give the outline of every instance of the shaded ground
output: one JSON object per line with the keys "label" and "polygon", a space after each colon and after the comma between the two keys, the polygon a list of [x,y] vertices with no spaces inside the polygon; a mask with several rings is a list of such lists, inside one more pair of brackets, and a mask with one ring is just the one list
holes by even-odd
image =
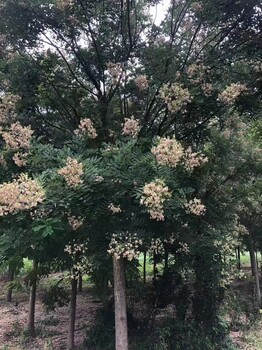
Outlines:
{"label": "shaded ground", "polygon": [[[4,293],[5,289],[3,287],[4,283],[0,281],[0,350],[58,350],[66,349],[66,343],[68,323],[68,307],[60,307],[54,312],[46,313],[39,299],[37,299],[36,308],[36,330],[37,334],[36,338],[32,341],[28,338],[26,332],[24,332],[27,320],[28,302],[28,292],[24,292],[14,293],[14,302],[8,304],[4,299]],[[77,306],[77,312],[75,338],[75,342],[77,346],[81,345],[84,339],[87,330],[93,322],[94,316],[97,309],[100,305],[93,300],[86,288],[82,293],[78,295]]]}

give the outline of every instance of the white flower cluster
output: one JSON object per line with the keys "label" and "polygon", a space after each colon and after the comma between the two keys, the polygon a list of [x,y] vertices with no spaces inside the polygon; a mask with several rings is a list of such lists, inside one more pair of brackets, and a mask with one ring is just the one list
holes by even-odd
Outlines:
{"label": "white flower cluster", "polygon": [[160,96],[165,102],[169,111],[173,113],[176,113],[185,108],[188,103],[191,102],[191,96],[189,90],[178,83],[173,83],[175,84],[164,84],[162,88],[160,90]]}
{"label": "white flower cluster", "polygon": [[120,81],[121,79],[124,80],[125,78],[124,72],[121,63],[116,63],[108,62],[107,65],[108,72],[111,78],[112,82],[113,85],[117,85]]}
{"label": "white flower cluster", "polygon": [[76,217],[76,216],[71,215],[69,216],[68,217],[68,222],[71,227],[73,230],[74,231],[75,231],[80,228],[83,224],[84,220],[81,216]]}
{"label": "white flower cluster", "polygon": [[200,199],[195,198],[189,201],[189,202],[185,204],[186,211],[187,213],[191,213],[198,216],[204,215],[206,210],[206,207],[202,204]]}
{"label": "white flower cluster", "polygon": [[4,131],[0,130],[0,134],[1,134],[6,144],[6,147],[14,150],[22,148],[27,150],[30,146],[31,139],[33,132],[33,131],[30,126],[24,127],[18,122],[15,123],[11,124],[10,128],[6,131]]}
{"label": "white flower cluster", "polygon": [[8,94],[4,94],[6,95],[1,96],[0,101],[0,123],[6,123],[10,122],[16,118],[16,112],[15,114],[16,106],[17,103],[20,99],[20,97],[16,95]]}
{"label": "white flower cluster", "polygon": [[125,233],[113,234],[109,245],[109,249],[106,251],[117,259],[121,257],[127,258],[130,261],[134,259],[138,259],[140,254],[140,248],[142,245],[142,240],[138,238],[137,234],[132,234],[128,232]]}
{"label": "white flower cluster", "polygon": [[57,8],[61,10],[62,11],[63,11],[68,8],[71,8],[74,4],[75,0],[56,0],[56,4]]}
{"label": "white flower cluster", "polygon": [[156,180],[144,185],[143,191],[143,195],[141,198],[140,202],[141,204],[146,206],[149,210],[150,215],[151,219],[154,219],[158,221],[163,221],[164,219],[164,202],[170,198],[171,198],[171,193],[169,190],[168,186],[166,186],[163,180],[157,179]]}
{"label": "white flower cluster", "polygon": [[44,190],[40,184],[35,180],[29,178],[27,174],[21,174],[18,179],[16,179],[9,183],[4,183],[0,185],[0,217],[11,213],[15,213],[19,211],[24,210],[30,209],[35,207],[44,200],[45,196]]}
{"label": "white flower cluster", "polygon": [[152,238],[151,241],[149,248],[149,253],[162,254],[166,253],[165,252],[164,245],[160,238]]}
{"label": "white flower cluster", "polygon": [[78,162],[77,160],[70,157],[67,158],[66,166],[62,168],[57,171],[59,175],[63,176],[66,182],[69,187],[76,187],[84,181],[80,178],[84,173],[83,168],[83,164]]}
{"label": "white flower cluster", "polygon": [[122,211],[122,210],[120,206],[121,205],[115,205],[112,203],[111,202],[108,206],[108,208],[112,213],[113,214],[121,213]]}
{"label": "white flower cluster", "polygon": [[14,154],[12,158],[15,164],[19,167],[21,167],[26,166],[27,162],[27,159],[28,153],[24,153],[18,152]]}
{"label": "white flower cluster", "polygon": [[185,150],[183,158],[184,162],[184,167],[185,165],[186,170],[191,171],[195,168],[200,166],[208,162],[208,158],[202,154],[200,153],[193,152],[191,147],[188,147],[187,150]]}
{"label": "white flower cluster", "polygon": [[157,162],[162,165],[166,165],[172,167],[176,167],[179,162],[182,158],[184,154],[184,150],[181,144],[173,138],[164,138],[166,137],[160,138],[159,136],[158,140],[158,144],[154,147],[151,149],[152,155],[153,153],[156,158]]}
{"label": "white flower cluster", "polygon": [[122,134],[126,136],[130,136],[134,138],[137,137],[138,134],[141,128],[139,124],[139,120],[136,119],[135,120],[133,116],[130,118],[125,118],[125,121],[123,125]]}
{"label": "white flower cluster", "polygon": [[137,86],[139,90],[144,91],[142,90],[147,90],[149,85],[148,82],[148,80],[146,76],[145,75],[141,75],[139,76],[134,80],[136,85]]}
{"label": "white flower cluster", "polygon": [[179,247],[176,252],[179,253],[189,254],[190,252],[190,250],[188,244],[184,242],[179,242]]}
{"label": "white flower cluster", "polygon": [[226,89],[219,94],[218,99],[222,102],[226,104],[230,105],[234,104],[237,98],[244,92],[248,90],[246,86],[246,85],[238,83],[232,83],[232,84],[226,87]]}
{"label": "white flower cluster", "polygon": [[89,138],[94,139],[97,137],[97,133],[91,120],[92,119],[86,118],[82,120],[81,119],[79,127],[74,131],[75,135],[81,137],[85,137],[85,136]]}
{"label": "white flower cluster", "polygon": [[80,275],[86,274],[92,271],[91,265],[86,255],[85,254],[87,251],[87,244],[83,243],[77,243],[74,239],[71,244],[66,245],[64,251],[69,254],[73,262],[73,266],[70,277],[72,279],[78,279]]}

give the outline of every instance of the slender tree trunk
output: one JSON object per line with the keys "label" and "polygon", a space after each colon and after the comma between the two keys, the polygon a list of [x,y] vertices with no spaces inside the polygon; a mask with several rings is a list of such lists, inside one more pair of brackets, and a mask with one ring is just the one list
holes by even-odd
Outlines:
{"label": "slender tree trunk", "polygon": [[29,336],[34,337],[35,337],[35,311],[36,297],[37,277],[37,269],[38,265],[36,261],[37,260],[33,260],[32,273],[32,277],[30,283],[30,296],[29,303],[28,322],[27,327],[29,335]]}
{"label": "slender tree trunk", "polygon": [[[6,298],[7,302],[11,302],[12,300],[12,293],[13,289],[12,285],[9,285],[7,292],[7,296]],[[13,282],[14,278],[14,268],[12,268],[9,264],[8,278],[9,282]]]}
{"label": "slender tree trunk", "polygon": [[164,267],[164,271],[167,271],[168,267],[168,259],[169,255],[168,250],[165,250],[165,254]]}
{"label": "slender tree trunk", "polygon": [[143,267],[143,283],[146,284],[146,255],[147,255],[145,250],[144,254]]}
{"label": "slender tree trunk", "polygon": [[254,249],[254,243],[250,232],[249,238],[250,244],[250,254],[252,270],[255,284],[255,286],[257,301],[260,308],[261,306],[261,294],[259,277],[259,273],[258,271],[256,257]]}
{"label": "slender tree trunk", "polygon": [[75,326],[76,310],[77,290],[77,281],[76,279],[72,279],[71,282],[71,294],[70,305],[69,324],[67,342],[67,350],[73,350],[74,348],[74,340]]}
{"label": "slender tree trunk", "polygon": [[241,259],[240,248],[238,245],[237,250],[237,262],[238,270],[241,270]]}
{"label": "slender tree trunk", "polygon": [[127,317],[126,296],[125,285],[125,281],[124,264],[122,256],[117,260],[114,256],[113,258],[114,285],[114,293],[115,315],[115,338],[116,350],[128,350],[128,336]]}
{"label": "slender tree trunk", "polygon": [[153,280],[155,283],[156,277],[156,254],[154,251],[153,256]]}
{"label": "slender tree trunk", "polygon": [[83,287],[83,279],[82,274],[79,275],[78,286],[78,292],[81,293],[82,293]]}

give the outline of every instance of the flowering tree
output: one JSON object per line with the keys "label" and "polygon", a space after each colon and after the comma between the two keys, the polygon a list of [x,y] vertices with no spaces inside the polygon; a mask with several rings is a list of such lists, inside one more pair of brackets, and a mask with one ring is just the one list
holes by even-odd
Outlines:
{"label": "flowering tree", "polygon": [[[88,238],[81,234],[74,243],[69,235],[61,236],[60,244],[70,256],[80,255],[73,249],[86,244],[89,258],[96,255],[97,242],[101,242],[98,250],[108,259],[108,253],[112,255],[114,266],[116,322],[116,349],[128,349],[124,283],[124,259],[133,260],[142,249],[173,254],[179,274],[186,267],[194,271],[195,279],[193,305],[194,317],[200,327],[207,319],[212,327],[217,322],[217,308],[224,286],[228,283],[221,277],[227,273],[229,252],[234,245],[231,240],[237,230],[236,205],[233,192],[248,173],[245,168],[257,158],[245,142],[250,119],[258,118],[260,107],[261,66],[258,56],[259,16],[261,9],[260,1],[241,2],[233,5],[231,1],[170,1],[165,19],[158,25],[148,13],[148,9],[157,5],[158,1],[90,1],[86,0],[62,1],[10,1],[0,2],[1,61],[3,78],[0,114],[3,125],[1,132],[3,143],[2,165],[6,162],[8,171],[3,171],[2,212],[8,214],[30,210],[39,203],[52,210],[42,219],[46,223],[59,217],[62,226],[77,232],[89,232]],[[34,229],[56,240],[58,231],[53,227],[48,231],[38,222]],[[45,190],[32,180],[30,174],[37,174]],[[11,209],[5,197],[6,188],[14,190],[10,196]],[[73,273],[81,261],[72,259]],[[15,101],[19,106],[18,117],[13,111]],[[35,195],[31,199],[27,192],[33,188]],[[31,146],[32,129],[36,139]],[[73,348],[72,336],[67,347]],[[24,204],[17,207],[16,198]],[[11,178],[14,165],[16,177]],[[21,185],[27,189],[21,195]],[[25,168],[30,175],[21,174]],[[222,251],[226,241],[228,250]]]}

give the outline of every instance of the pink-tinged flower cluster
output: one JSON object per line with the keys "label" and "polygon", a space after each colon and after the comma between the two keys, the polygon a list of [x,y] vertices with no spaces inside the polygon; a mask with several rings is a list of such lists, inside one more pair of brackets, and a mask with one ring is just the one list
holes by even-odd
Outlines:
{"label": "pink-tinged flower cluster", "polygon": [[160,238],[152,238],[150,244],[149,249],[149,253],[160,254],[164,254],[165,252],[164,244]]}
{"label": "pink-tinged flower cluster", "polygon": [[44,190],[40,184],[35,180],[29,178],[27,174],[21,174],[18,179],[8,183],[4,183],[0,185],[0,216],[15,213],[19,211],[30,209],[35,207],[44,200],[45,196]]}
{"label": "pink-tinged flower cluster", "polygon": [[232,83],[231,85],[227,86],[225,90],[224,91],[220,93],[218,97],[220,101],[226,104],[230,105],[234,104],[237,98],[244,92],[248,90],[246,86],[246,85],[238,83]]}
{"label": "pink-tinged flower cluster", "polygon": [[71,215],[72,216],[68,216],[68,222],[71,227],[73,231],[75,231],[80,228],[83,224],[84,220],[82,217],[78,216],[78,217]]}
{"label": "pink-tinged flower cluster", "polygon": [[172,167],[176,167],[179,162],[182,158],[184,154],[184,150],[181,144],[173,138],[164,138],[166,137],[160,138],[159,136],[158,140],[158,144],[151,149],[152,154],[156,157],[156,160],[158,164],[164,165]]}
{"label": "pink-tinged flower cluster", "polygon": [[108,72],[112,81],[112,82],[113,85],[117,85],[121,79],[124,79],[124,74],[123,70],[122,65],[121,63],[116,63],[108,62],[107,65]]}
{"label": "pink-tinged flower cluster", "polygon": [[173,113],[176,113],[185,108],[188,103],[191,102],[191,96],[189,90],[178,83],[173,83],[175,84],[164,84],[160,91],[160,96],[165,102],[169,111]]}
{"label": "pink-tinged flower cluster", "polygon": [[140,202],[141,204],[146,206],[149,210],[150,215],[151,219],[154,219],[158,221],[163,221],[164,219],[164,205],[165,201],[171,198],[171,193],[169,190],[168,186],[166,186],[163,180],[157,179],[156,180],[149,183],[144,186],[143,191],[143,195],[141,198]]}
{"label": "pink-tinged flower cluster", "polygon": [[127,258],[130,261],[134,259],[134,258],[138,259],[140,254],[140,248],[142,245],[142,240],[138,238],[137,234],[132,234],[128,232],[125,233],[113,234],[109,245],[109,249],[107,251],[108,253],[117,259],[121,257]]}
{"label": "pink-tinged flower cluster", "polygon": [[62,11],[63,11],[68,8],[72,7],[74,4],[75,0],[56,0],[56,4],[57,8],[58,8]]}
{"label": "pink-tinged flower cluster", "polygon": [[201,216],[205,214],[206,208],[202,203],[200,199],[195,198],[189,201],[189,202],[185,204],[186,212],[189,213],[199,216]]}
{"label": "pink-tinged flower cluster", "polygon": [[87,137],[93,139],[97,137],[97,133],[91,120],[92,119],[86,118],[82,120],[81,121],[79,127],[74,131],[75,135],[81,137]]}
{"label": "pink-tinged flower cluster", "polygon": [[201,87],[203,91],[204,95],[209,96],[213,94],[214,90],[214,88],[212,84],[210,83],[203,83]]}
{"label": "pink-tinged flower cluster", "polygon": [[195,168],[200,166],[208,162],[208,158],[202,154],[201,153],[193,152],[191,147],[188,147],[187,150],[185,150],[183,158],[184,162],[184,167],[185,165],[186,170],[191,171]]}
{"label": "pink-tinged flower cluster", "polygon": [[28,149],[30,146],[31,139],[33,132],[33,131],[30,126],[24,127],[18,122],[12,124],[11,125],[8,131],[0,131],[0,133],[2,136],[6,144],[7,149],[8,148],[15,149],[21,149],[19,148]]}
{"label": "pink-tinged flower cluster", "polygon": [[139,76],[134,80],[136,85],[137,86],[139,90],[144,91],[142,90],[147,90],[149,86],[148,80],[146,76],[145,75],[141,75]]}
{"label": "pink-tinged flower cluster", "polygon": [[3,154],[1,154],[0,157],[0,165],[4,168],[8,167],[7,166],[7,163],[5,159]]}
{"label": "pink-tinged flower cluster", "polygon": [[133,116],[130,118],[125,118],[125,121],[123,127],[122,134],[126,136],[130,136],[134,138],[137,137],[138,134],[141,128],[139,124],[139,120],[136,119],[135,120]]}
{"label": "pink-tinged flower cluster", "polygon": [[122,211],[122,210],[120,206],[121,205],[115,205],[112,203],[111,202],[108,206],[108,208],[112,213],[113,214],[121,213]]}
{"label": "pink-tinged flower cluster", "polygon": [[58,170],[58,174],[62,176],[65,180],[68,186],[71,187],[76,187],[82,183],[84,182],[81,178],[81,177],[84,173],[83,168],[83,164],[78,162],[77,159],[74,159],[70,157],[68,157],[66,162],[66,166]]}
{"label": "pink-tinged flower cluster", "polygon": [[26,166],[27,162],[27,159],[28,153],[24,153],[18,152],[14,154],[12,158],[15,164],[19,167],[21,167]]}
{"label": "pink-tinged flower cluster", "polygon": [[20,98],[19,96],[10,94],[6,94],[0,98],[0,124],[10,122],[16,117],[15,109],[16,111],[16,105]]}
{"label": "pink-tinged flower cluster", "polygon": [[70,244],[66,245],[64,251],[69,254],[72,260],[73,265],[70,274],[70,278],[73,279],[78,279],[80,275],[87,274],[91,272],[92,272],[92,266],[86,255],[87,250],[88,248],[87,243],[80,243],[75,241],[77,240],[72,240],[74,241]]}

